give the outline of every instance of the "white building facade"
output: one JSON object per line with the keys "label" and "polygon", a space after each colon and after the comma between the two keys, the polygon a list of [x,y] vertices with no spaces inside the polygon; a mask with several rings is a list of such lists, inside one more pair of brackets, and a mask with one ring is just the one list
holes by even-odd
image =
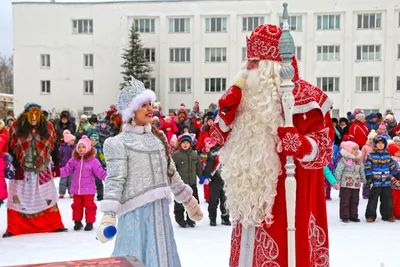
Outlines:
{"label": "white building facade", "polygon": [[[246,38],[257,25],[264,23],[279,24],[282,10],[282,1],[245,1],[138,1],[82,3],[13,3],[14,68],[15,112],[21,111],[25,103],[33,101],[42,104],[44,109],[69,109],[78,113],[99,113],[107,110],[110,104],[115,102],[122,81],[121,56],[129,41],[129,31],[133,22],[137,24],[153,72],[147,86],[155,91],[165,110],[177,109],[183,102],[189,109],[199,100],[201,109],[206,109],[211,102],[215,103],[231,82],[244,63]],[[367,0],[338,1],[332,0],[304,0],[300,1],[289,1],[290,24],[296,47],[302,77],[326,91],[334,101],[333,116],[342,116],[357,107],[364,109],[366,113],[382,111],[389,107],[400,117],[400,7],[396,0],[371,1]]]}

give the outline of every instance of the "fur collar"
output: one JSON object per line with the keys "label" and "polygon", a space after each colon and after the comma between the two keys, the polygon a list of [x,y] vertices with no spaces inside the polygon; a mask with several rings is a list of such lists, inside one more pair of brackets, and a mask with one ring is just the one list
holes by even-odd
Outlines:
{"label": "fur collar", "polygon": [[[84,161],[85,160],[89,160],[95,157],[97,152],[95,148],[92,147],[90,151],[83,156]],[[75,148],[72,154],[72,157],[77,160],[81,160],[81,157],[76,150]]]}
{"label": "fur collar", "polygon": [[126,122],[123,126],[123,131],[128,132],[132,132],[138,134],[142,134],[151,132],[152,129],[151,124],[147,124],[143,126],[134,125],[127,123]]}
{"label": "fur collar", "polygon": [[341,154],[344,158],[353,159],[359,159],[363,156],[362,155],[361,151],[358,151],[358,155],[356,156],[355,156],[344,149],[341,149],[340,154],[341,152]]}

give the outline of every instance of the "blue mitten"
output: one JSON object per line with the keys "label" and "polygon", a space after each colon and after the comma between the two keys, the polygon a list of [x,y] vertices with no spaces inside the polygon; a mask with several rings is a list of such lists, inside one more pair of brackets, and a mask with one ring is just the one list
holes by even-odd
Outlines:
{"label": "blue mitten", "polygon": [[207,177],[205,176],[201,176],[199,182],[199,184],[203,185],[207,179]]}

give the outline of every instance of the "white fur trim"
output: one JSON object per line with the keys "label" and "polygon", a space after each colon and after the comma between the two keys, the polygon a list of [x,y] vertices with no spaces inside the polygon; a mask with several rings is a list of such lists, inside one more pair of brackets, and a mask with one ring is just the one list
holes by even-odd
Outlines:
{"label": "white fur trim", "polygon": [[226,125],[226,124],[219,116],[218,114],[215,119],[215,122],[218,123],[221,130],[221,131],[226,132],[230,131],[231,129],[230,127]]}
{"label": "white fur trim", "polygon": [[155,102],[156,100],[156,95],[153,90],[149,90],[147,89],[140,93],[138,96],[134,97],[128,107],[124,109],[121,113],[122,113],[122,118],[124,122],[128,122],[131,118],[134,118],[134,112],[140,108],[142,104],[143,104],[147,101],[151,101],[151,103]]}
{"label": "white fur trim", "polygon": [[360,159],[362,156],[362,152],[360,151],[359,150],[357,156],[355,156],[349,152],[342,148],[340,151],[341,155],[345,158],[356,159]]}
{"label": "white fur trim", "polygon": [[190,186],[185,184],[184,190],[179,193],[179,192],[172,191],[175,197],[175,201],[179,203],[184,203],[188,201],[192,196],[193,195],[193,191],[191,187]]}
{"label": "white fur trim", "polygon": [[116,213],[121,216],[140,207],[153,202],[157,200],[167,198],[170,202],[171,198],[171,191],[169,187],[156,188],[158,189],[151,190],[135,198],[129,200],[122,204],[115,200],[104,200],[101,202],[100,211],[105,212],[111,211]]}
{"label": "white fur trim", "polygon": [[318,146],[315,140],[307,136],[306,137],[311,144],[312,148],[312,152],[309,154],[303,157],[300,161],[305,162],[309,162],[313,161],[316,157],[318,153]]}

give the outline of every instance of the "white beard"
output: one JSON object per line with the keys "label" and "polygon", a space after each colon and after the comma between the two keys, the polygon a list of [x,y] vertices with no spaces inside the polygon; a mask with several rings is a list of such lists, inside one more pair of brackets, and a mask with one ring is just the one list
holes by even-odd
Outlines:
{"label": "white beard", "polygon": [[281,164],[278,152],[280,148],[280,141],[277,135],[277,128],[283,125],[283,119],[281,115],[281,97],[279,89],[280,79],[279,74],[280,64],[270,61],[260,62],[260,69],[250,70],[247,80],[248,87],[243,90],[243,95],[228,139],[221,151],[221,158],[224,164],[222,171],[222,176],[225,181],[227,197],[227,207],[233,220],[242,223],[244,227],[261,225],[264,220],[269,225],[273,223],[272,209],[276,193],[278,177],[281,173]]}

